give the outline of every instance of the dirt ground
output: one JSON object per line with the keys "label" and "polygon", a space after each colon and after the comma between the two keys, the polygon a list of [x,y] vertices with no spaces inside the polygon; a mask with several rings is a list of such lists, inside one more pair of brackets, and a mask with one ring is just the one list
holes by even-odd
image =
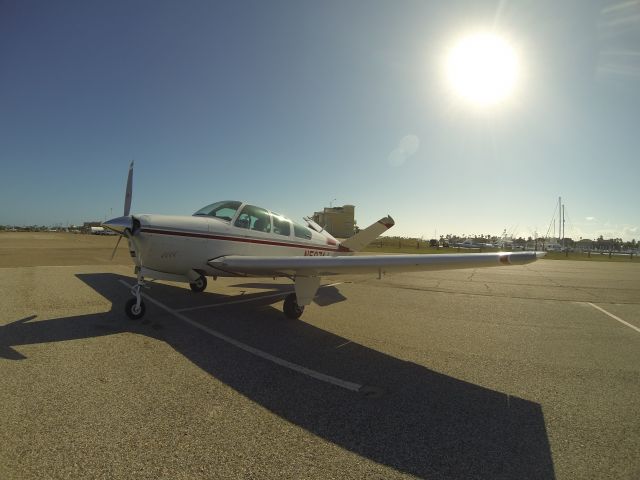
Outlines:
{"label": "dirt ground", "polygon": [[115,256],[111,261],[111,256],[117,241],[118,237],[113,235],[98,235],[49,232],[0,232],[0,267],[45,266],[92,265],[134,265],[129,256],[126,240],[121,241]]}

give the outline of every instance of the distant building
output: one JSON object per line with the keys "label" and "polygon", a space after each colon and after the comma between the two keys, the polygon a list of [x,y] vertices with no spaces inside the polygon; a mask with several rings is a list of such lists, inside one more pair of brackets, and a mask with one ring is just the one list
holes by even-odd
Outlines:
{"label": "distant building", "polygon": [[575,247],[581,251],[588,251],[593,249],[594,247],[594,241],[590,239],[581,239],[577,242],[575,242]]}
{"label": "distant building", "polygon": [[355,205],[345,205],[340,207],[332,207],[326,208],[321,212],[314,212],[313,219],[316,223],[323,227],[332,235],[339,238],[347,238],[353,236],[355,229],[355,220],[354,216],[355,210]]}

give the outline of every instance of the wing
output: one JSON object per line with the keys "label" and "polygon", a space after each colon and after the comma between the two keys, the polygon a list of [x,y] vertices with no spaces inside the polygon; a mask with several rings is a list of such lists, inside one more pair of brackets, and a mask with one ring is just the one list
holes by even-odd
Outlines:
{"label": "wing", "polygon": [[496,253],[459,254],[366,255],[350,256],[274,256],[226,256],[209,260],[208,264],[212,267],[225,272],[242,275],[254,275],[319,276],[345,274],[379,273],[474,268],[507,265],[520,265],[530,263],[545,255],[541,252],[498,252]]}

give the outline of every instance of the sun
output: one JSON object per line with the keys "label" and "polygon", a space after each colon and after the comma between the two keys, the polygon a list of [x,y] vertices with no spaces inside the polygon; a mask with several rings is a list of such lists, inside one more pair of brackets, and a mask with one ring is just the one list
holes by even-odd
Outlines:
{"label": "sun", "polygon": [[461,98],[479,107],[489,107],[501,103],[512,95],[517,85],[519,73],[519,62],[516,52],[506,39],[491,33],[480,33],[465,37],[458,41],[448,53],[446,60],[446,74],[448,86]]}

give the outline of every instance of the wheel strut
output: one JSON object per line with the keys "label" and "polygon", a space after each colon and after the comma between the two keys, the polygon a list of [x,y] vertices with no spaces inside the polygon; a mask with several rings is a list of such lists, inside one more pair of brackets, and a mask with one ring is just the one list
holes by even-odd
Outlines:
{"label": "wheel strut", "polygon": [[125,308],[125,312],[129,318],[133,320],[137,320],[143,317],[146,309],[144,303],[142,299],[141,288],[145,286],[144,278],[138,270],[137,279],[137,283],[132,287],[131,292],[134,297],[126,302]]}
{"label": "wheel strut", "polygon": [[286,317],[290,319],[298,319],[302,314],[304,310],[304,306],[300,306],[297,302],[297,298],[295,293],[291,293],[285,298],[283,307],[283,311]]}

